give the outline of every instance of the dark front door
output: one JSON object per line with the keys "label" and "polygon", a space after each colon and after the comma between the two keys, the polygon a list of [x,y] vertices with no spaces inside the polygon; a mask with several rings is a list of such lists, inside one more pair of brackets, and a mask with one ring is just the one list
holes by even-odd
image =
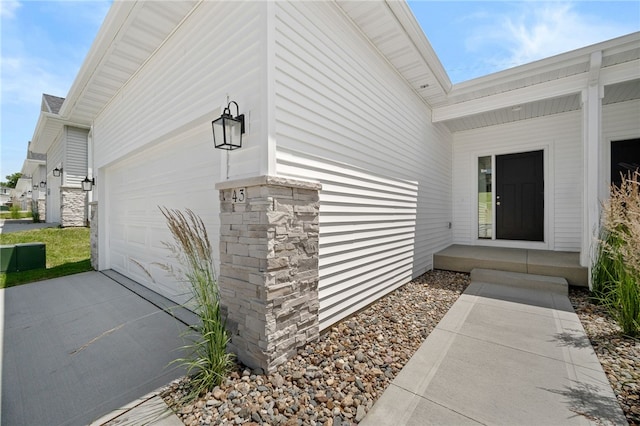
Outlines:
{"label": "dark front door", "polygon": [[496,239],[535,241],[544,241],[544,185],[543,150],[529,152],[496,156]]}

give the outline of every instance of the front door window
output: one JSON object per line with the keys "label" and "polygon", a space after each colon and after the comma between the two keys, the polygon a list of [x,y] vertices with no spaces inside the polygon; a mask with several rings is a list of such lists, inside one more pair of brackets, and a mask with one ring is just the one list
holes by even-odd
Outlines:
{"label": "front door window", "polygon": [[478,159],[478,238],[485,239],[491,239],[493,234],[493,207],[492,184],[492,156],[485,156]]}

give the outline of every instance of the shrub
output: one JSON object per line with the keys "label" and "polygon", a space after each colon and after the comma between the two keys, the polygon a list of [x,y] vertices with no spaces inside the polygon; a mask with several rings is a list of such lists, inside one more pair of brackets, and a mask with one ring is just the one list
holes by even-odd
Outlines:
{"label": "shrub", "polygon": [[40,217],[36,201],[32,201],[32,210],[31,208],[33,222],[35,223],[39,223],[40,221]]}
{"label": "shrub", "polygon": [[10,208],[10,215],[11,219],[20,219],[21,215],[20,212],[20,208],[19,206],[14,204]]}
{"label": "shrub", "polygon": [[625,334],[632,336],[638,335],[640,331],[640,173],[636,172],[623,178],[620,188],[612,186],[611,198],[603,207],[603,216],[601,236],[596,253],[596,258],[592,271],[592,281],[595,296],[607,307]]}
{"label": "shrub", "polygon": [[177,269],[167,265],[161,265],[175,277],[190,283],[196,312],[202,323],[187,330],[187,338],[191,341],[184,348],[190,352],[189,356],[173,361],[187,368],[187,375],[191,376],[191,391],[186,395],[186,400],[191,400],[221,384],[234,365],[234,355],[226,352],[229,337],[221,313],[219,295],[211,248],[206,229],[201,219],[190,210],[185,213],[160,207],[174,239],[173,243],[164,243],[181,266]]}

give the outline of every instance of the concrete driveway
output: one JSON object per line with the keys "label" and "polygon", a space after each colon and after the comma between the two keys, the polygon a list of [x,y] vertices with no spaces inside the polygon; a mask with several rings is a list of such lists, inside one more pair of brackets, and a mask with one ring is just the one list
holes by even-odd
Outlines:
{"label": "concrete driveway", "polygon": [[[1,424],[8,425],[79,425],[86,424],[158,388],[183,375],[183,370],[168,363],[185,354],[179,349],[184,343],[180,334],[195,317],[181,308],[174,308],[182,322],[163,310],[171,303],[112,272],[110,276],[97,272],[88,272],[0,290],[1,387]],[[146,292],[147,300],[133,291]]]}

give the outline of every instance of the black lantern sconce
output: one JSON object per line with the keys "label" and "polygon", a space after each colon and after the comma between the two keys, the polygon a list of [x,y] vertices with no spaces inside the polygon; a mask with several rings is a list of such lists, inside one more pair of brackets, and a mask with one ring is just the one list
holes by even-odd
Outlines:
{"label": "black lantern sconce", "polygon": [[39,186],[36,184],[33,185],[33,190],[37,190]]}
{"label": "black lantern sconce", "polygon": [[41,188],[45,188],[47,184],[46,181],[41,181],[39,185],[40,187]]}
{"label": "black lantern sconce", "polygon": [[[212,122],[214,142],[215,148],[219,149],[232,150],[241,148],[242,144],[242,136],[245,132],[245,118],[244,114],[239,114],[239,109],[238,105],[235,101],[231,101],[223,111],[223,114],[218,118]],[[230,109],[231,104],[236,105],[236,117],[232,117]]]}
{"label": "black lantern sconce", "polygon": [[91,191],[96,183],[95,180],[95,178],[90,179],[89,180],[88,175],[81,183],[83,191]]}
{"label": "black lantern sconce", "polygon": [[52,170],[52,173],[54,177],[60,177],[62,173],[63,169],[61,165],[60,168],[57,167]]}

